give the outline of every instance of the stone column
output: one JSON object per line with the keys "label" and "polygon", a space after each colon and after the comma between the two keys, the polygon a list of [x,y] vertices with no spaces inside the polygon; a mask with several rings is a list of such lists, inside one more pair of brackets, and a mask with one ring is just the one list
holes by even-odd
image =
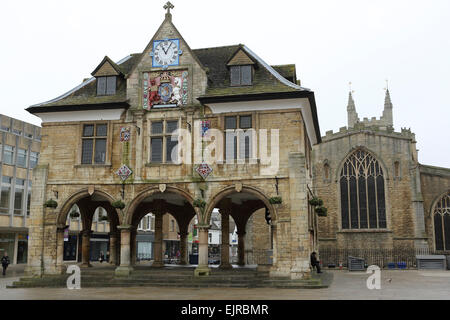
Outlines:
{"label": "stone column", "polygon": [[229,242],[230,244],[229,235],[229,210],[224,209],[220,209],[221,219],[221,232],[222,236],[221,247],[221,262],[219,267],[223,269],[231,269],[232,267],[229,261],[229,247],[230,249]]}
{"label": "stone column", "polygon": [[131,265],[134,266],[136,265],[136,256],[137,242],[136,244],[137,229],[135,228],[134,227],[131,231],[130,238],[130,242],[131,260]]}
{"label": "stone column", "polygon": [[143,125],[143,117],[144,113],[143,110],[138,110],[133,112],[136,117],[136,128],[135,126],[136,134],[136,142],[135,147],[136,153],[136,167],[134,171],[135,180],[137,181],[141,181],[142,170],[143,148],[143,138],[144,134]]}
{"label": "stone column", "polygon": [[92,231],[90,230],[84,230],[81,232],[82,238],[82,262],[81,267],[93,267],[90,263],[90,238]]}
{"label": "stone column", "polygon": [[65,267],[63,263],[64,251],[64,234],[65,228],[58,228],[57,231],[57,250],[56,255],[57,253],[56,260],[56,269],[57,273],[59,273],[63,274],[65,271]]}
{"label": "stone column", "polygon": [[110,244],[109,251],[109,263],[115,265],[117,264],[117,233],[115,232],[110,232],[109,235],[109,240]]}
{"label": "stone column", "polygon": [[238,231],[238,265],[241,266],[245,266],[245,232],[243,231]]}
{"label": "stone column", "polygon": [[154,260],[152,266],[153,267],[162,267],[164,266],[162,254],[163,237],[163,233],[162,229],[163,225],[163,215],[162,211],[158,210],[156,210],[155,215],[155,232],[154,253]]}
{"label": "stone column", "polygon": [[187,246],[188,232],[184,231],[180,231],[180,263],[181,265],[185,265],[188,264],[187,253]]}
{"label": "stone column", "polygon": [[210,272],[210,269],[208,265],[208,234],[209,226],[204,226],[198,225],[197,229],[198,231],[199,245],[198,266],[195,270],[194,275],[197,276],[209,276]]}
{"label": "stone column", "polygon": [[133,270],[131,263],[130,255],[131,251],[130,245],[131,235],[131,226],[125,226],[119,227],[121,234],[120,263],[119,267],[116,268],[115,272],[116,276],[129,276]]}

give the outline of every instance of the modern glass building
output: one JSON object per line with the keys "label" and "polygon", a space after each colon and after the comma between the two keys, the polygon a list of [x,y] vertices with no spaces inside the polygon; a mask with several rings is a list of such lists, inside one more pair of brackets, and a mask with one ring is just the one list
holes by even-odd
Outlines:
{"label": "modern glass building", "polygon": [[6,251],[12,263],[14,264],[27,262],[28,239],[28,220],[30,213],[30,205],[32,186],[32,169],[38,164],[41,141],[41,128],[37,126],[0,114],[0,229],[0,257]]}

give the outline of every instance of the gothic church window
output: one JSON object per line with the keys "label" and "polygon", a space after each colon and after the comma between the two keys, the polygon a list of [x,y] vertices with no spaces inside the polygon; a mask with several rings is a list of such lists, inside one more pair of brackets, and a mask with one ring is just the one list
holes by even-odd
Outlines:
{"label": "gothic church window", "polygon": [[369,153],[362,150],[357,150],[349,156],[345,162],[341,171],[340,178],[341,213],[342,221],[342,229],[369,229],[386,228],[385,195],[383,170],[376,159]]}
{"label": "gothic church window", "polygon": [[329,180],[330,178],[330,168],[328,164],[326,163],[324,166],[324,178],[325,180]]}
{"label": "gothic church window", "polygon": [[435,237],[435,244],[436,250],[450,250],[450,191],[445,195],[438,201],[436,205],[433,213],[433,217]]}
{"label": "gothic church window", "polygon": [[399,161],[395,161],[394,164],[394,178],[396,179],[400,178],[400,165]]}

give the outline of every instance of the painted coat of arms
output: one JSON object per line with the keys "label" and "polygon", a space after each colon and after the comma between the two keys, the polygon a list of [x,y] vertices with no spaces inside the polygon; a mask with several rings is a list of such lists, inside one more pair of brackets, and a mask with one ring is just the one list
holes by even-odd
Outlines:
{"label": "painted coat of arms", "polygon": [[209,120],[205,120],[201,122],[201,129],[202,137],[207,137],[208,135],[208,131],[210,128],[210,122]]}
{"label": "painted coat of arms", "polygon": [[199,175],[205,180],[210,175],[213,170],[207,163],[203,163],[198,166],[197,166],[196,170]]}
{"label": "painted coat of arms", "polygon": [[149,110],[153,107],[178,107],[187,104],[188,86],[188,72],[184,71],[174,70],[176,71],[148,72],[143,74],[143,108]]}
{"label": "painted coat of arms", "polygon": [[129,141],[130,139],[130,127],[121,127],[120,130],[120,141],[122,142]]}
{"label": "painted coat of arms", "polygon": [[132,174],[132,170],[130,169],[125,164],[121,166],[116,173],[122,180],[123,181],[124,181]]}

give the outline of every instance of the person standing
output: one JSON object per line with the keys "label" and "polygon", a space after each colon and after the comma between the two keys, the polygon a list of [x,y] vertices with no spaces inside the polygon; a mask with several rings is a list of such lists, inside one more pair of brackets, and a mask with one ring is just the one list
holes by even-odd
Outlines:
{"label": "person standing", "polygon": [[99,260],[101,264],[104,260],[104,255],[102,251],[100,251],[100,255]]}
{"label": "person standing", "polygon": [[6,251],[5,251],[3,256],[1,260],[3,271],[3,276],[7,275],[6,274],[6,270],[8,266],[10,263],[10,261]]}
{"label": "person standing", "polygon": [[316,268],[317,272],[318,273],[322,273],[321,271],[320,264],[316,256],[316,252],[312,252],[311,255],[311,264],[313,268]]}

